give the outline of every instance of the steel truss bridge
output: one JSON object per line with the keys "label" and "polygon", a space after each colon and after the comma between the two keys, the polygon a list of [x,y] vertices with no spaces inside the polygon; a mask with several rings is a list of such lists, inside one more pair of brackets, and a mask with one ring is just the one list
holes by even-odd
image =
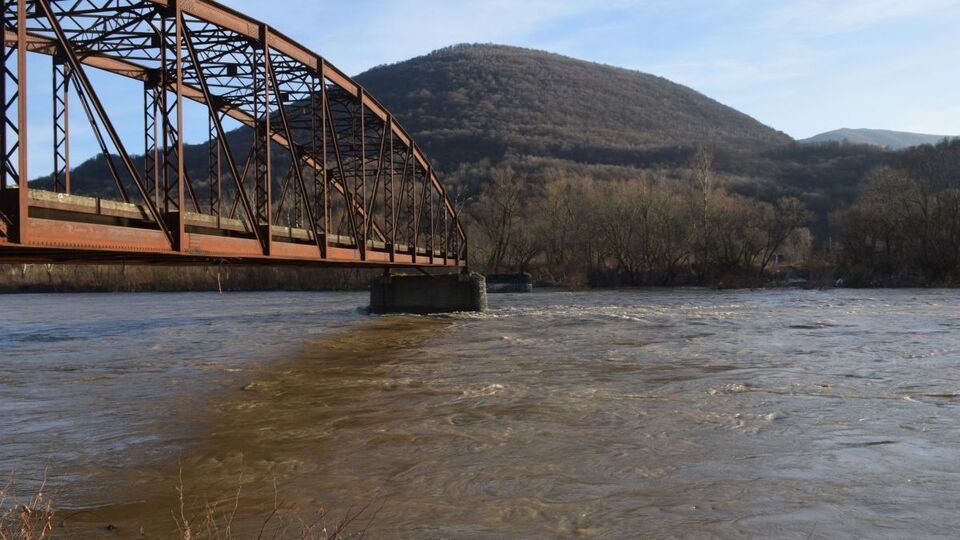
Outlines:
{"label": "steel truss bridge", "polygon": [[[323,58],[260,22],[209,0],[3,0],[2,10],[4,34],[0,83],[4,125],[0,132],[2,179],[0,183],[0,262],[107,262],[176,263],[221,262],[371,266],[466,267],[468,243],[456,209],[424,154],[388,111],[355,82]],[[122,117],[125,126],[142,122],[142,135],[135,141],[123,140],[96,87],[104,72],[129,80],[142,90],[143,117]],[[100,148],[107,191],[93,196],[81,180],[71,178],[71,122],[86,122]],[[28,185],[28,126],[52,125],[53,143],[44,149],[54,163],[42,190]],[[184,141],[185,105],[202,110],[209,136],[201,175],[187,166]],[[48,84],[54,97],[50,119],[28,118],[28,63],[32,85]],[[41,54],[47,58],[47,69],[34,68]]]}

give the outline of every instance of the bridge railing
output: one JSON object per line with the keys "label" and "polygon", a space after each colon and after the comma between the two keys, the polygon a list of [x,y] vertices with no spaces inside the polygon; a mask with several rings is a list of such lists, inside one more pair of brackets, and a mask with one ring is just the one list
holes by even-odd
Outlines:
{"label": "bridge railing", "polygon": [[[104,257],[152,260],[229,260],[338,264],[466,266],[467,242],[457,211],[427,158],[389,112],[366,91],[323,58],[263,24],[217,3],[203,0],[5,0],[2,7],[4,71],[0,81],[4,126],[0,133],[2,164],[0,193],[0,259],[93,260]],[[27,56],[46,55],[52,69],[28,73],[49,83],[53,96],[49,178],[28,185],[28,129],[39,121],[28,117]],[[102,101],[92,69],[138,82],[142,89],[142,132],[136,141],[125,139]],[[102,155],[94,166],[107,183],[78,178],[70,160],[71,122],[87,122]],[[203,153],[184,144],[188,104],[202,112],[209,138]]]}

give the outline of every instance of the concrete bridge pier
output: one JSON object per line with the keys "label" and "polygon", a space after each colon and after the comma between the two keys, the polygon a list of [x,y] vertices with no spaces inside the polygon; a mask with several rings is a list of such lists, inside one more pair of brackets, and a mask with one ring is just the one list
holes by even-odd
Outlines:
{"label": "concrete bridge pier", "polygon": [[462,311],[481,312],[487,309],[487,302],[485,278],[480,274],[472,272],[468,273],[431,275],[394,275],[386,274],[373,282],[370,287],[370,311],[375,314],[396,313],[412,313],[416,314],[443,313]]}

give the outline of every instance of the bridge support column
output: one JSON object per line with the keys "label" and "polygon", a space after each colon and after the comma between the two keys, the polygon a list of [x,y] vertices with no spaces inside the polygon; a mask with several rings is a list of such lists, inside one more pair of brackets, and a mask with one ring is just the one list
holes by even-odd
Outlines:
{"label": "bridge support column", "polygon": [[487,307],[485,277],[477,273],[462,273],[458,274],[428,275],[385,275],[372,282],[370,288],[370,311],[377,314],[390,313],[414,313],[418,314],[454,312],[459,311],[485,311]]}

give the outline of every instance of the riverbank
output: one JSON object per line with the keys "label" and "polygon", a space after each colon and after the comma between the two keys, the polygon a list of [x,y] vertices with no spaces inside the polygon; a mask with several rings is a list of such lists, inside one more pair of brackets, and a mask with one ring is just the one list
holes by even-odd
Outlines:
{"label": "riverbank", "polygon": [[[293,291],[319,292],[338,291],[364,291],[382,271],[378,269],[351,269],[284,267],[246,267],[227,265],[193,266],[77,265],[20,264],[16,265],[0,265],[0,294],[32,293],[149,292],[218,292]],[[908,276],[880,281],[859,279],[855,276],[837,278],[829,272],[798,272],[794,269],[782,268],[761,276],[754,274],[732,274],[711,282],[701,282],[691,277],[666,285],[655,283],[628,284],[598,276],[559,282],[541,273],[535,273],[530,277],[535,289],[579,291],[596,290],[611,290],[640,287],[671,288],[698,287],[723,290],[866,288],[900,289],[905,288],[957,288],[957,283],[926,283],[917,278]]]}
{"label": "riverbank", "polygon": [[184,266],[72,265],[25,264],[21,265],[0,265],[0,293],[119,292],[290,291],[339,291],[364,290],[380,270],[283,267],[245,267],[225,265],[211,266]]}

